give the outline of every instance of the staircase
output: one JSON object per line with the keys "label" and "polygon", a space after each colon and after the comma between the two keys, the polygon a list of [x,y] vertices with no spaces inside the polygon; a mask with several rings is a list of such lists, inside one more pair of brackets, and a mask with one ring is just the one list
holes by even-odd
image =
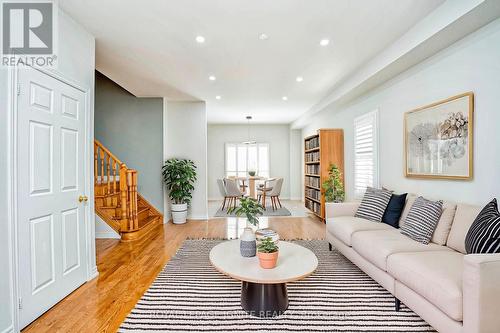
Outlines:
{"label": "staircase", "polygon": [[95,197],[95,206],[96,214],[112,228],[119,233],[123,242],[137,240],[143,237],[157,226],[163,223],[163,215],[143,197],[137,191],[137,171],[129,168],[98,141],[94,141],[94,175]]}

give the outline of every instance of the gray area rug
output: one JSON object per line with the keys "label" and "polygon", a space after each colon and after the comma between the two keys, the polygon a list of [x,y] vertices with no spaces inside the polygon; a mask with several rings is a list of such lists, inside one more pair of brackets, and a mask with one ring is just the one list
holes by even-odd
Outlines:
{"label": "gray area rug", "polygon": [[283,315],[273,318],[255,318],[243,311],[240,305],[240,293],[241,283],[218,272],[209,263],[209,250],[221,240],[186,240],[122,324],[118,332],[151,332],[158,331],[181,332],[356,332],[436,332],[426,322],[402,304],[401,312],[394,311],[394,297],[382,287],[335,250],[330,252],[326,241],[297,241],[297,243],[311,249],[319,259],[318,269],[310,276],[300,281],[288,284],[289,307]]}
{"label": "gray area rug", "polygon": [[[269,206],[264,212],[262,216],[291,216],[291,212],[286,208],[284,207],[273,210],[271,206]],[[229,214],[227,213],[227,209],[222,210],[220,207],[215,214],[214,217],[236,217],[235,213]]]}

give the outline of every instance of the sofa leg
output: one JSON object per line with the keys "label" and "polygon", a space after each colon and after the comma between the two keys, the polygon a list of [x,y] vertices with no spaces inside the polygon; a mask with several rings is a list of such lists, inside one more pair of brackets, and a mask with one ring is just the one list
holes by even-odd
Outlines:
{"label": "sofa leg", "polygon": [[329,245],[329,251],[332,251],[332,244],[331,243],[327,244]]}
{"label": "sofa leg", "polygon": [[398,313],[400,311],[401,301],[399,299],[395,298],[395,309]]}

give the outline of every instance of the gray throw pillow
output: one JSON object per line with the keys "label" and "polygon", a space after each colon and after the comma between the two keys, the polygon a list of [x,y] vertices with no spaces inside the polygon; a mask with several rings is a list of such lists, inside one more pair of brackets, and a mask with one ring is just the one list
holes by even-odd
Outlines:
{"label": "gray throw pillow", "polygon": [[385,189],[376,189],[371,187],[367,187],[366,191],[359,207],[354,217],[364,218],[376,222],[381,222],[385,211],[390,200],[393,192]]}
{"label": "gray throw pillow", "polygon": [[420,243],[427,244],[429,243],[436,228],[438,222],[442,213],[442,209],[443,201],[431,201],[420,196],[415,201],[410,209],[410,210],[401,229],[401,233]]}

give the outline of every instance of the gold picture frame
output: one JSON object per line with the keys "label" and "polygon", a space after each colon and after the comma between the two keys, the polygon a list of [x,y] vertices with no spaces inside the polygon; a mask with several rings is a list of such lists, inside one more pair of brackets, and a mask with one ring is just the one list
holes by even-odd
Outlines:
{"label": "gold picture frame", "polygon": [[471,180],[473,176],[473,138],[474,96],[473,92],[468,92],[406,112],[404,116],[404,172],[406,177],[417,178],[466,180]]}

